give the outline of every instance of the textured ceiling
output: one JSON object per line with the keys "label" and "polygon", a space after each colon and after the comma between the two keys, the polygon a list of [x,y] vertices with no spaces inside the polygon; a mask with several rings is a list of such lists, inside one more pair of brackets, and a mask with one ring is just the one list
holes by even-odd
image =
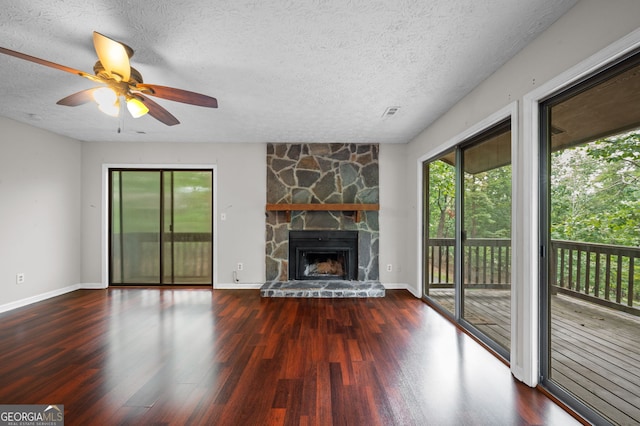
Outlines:
{"label": "textured ceiling", "polygon": [[[130,45],[136,51],[130,63],[142,73],[145,82],[204,93],[219,99],[219,109],[202,108],[154,98],[182,122],[170,128],[147,116],[135,120],[127,115],[120,119],[101,114],[93,103],[75,107],[57,106],[56,101],[70,94],[93,86],[87,79],[5,55],[0,56],[0,115],[84,141],[305,142],[356,142],[407,143],[567,11],[577,0],[412,0],[388,1],[366,0],[279,0],[275,1],[237,0],[220,1],[204,0],[140,1],[110,0],[3,0],[0,12],[0,46],[91,73],[96,57],[92,43],[93,30]],[[401,107],[393,117],[382,117],[386,107]]]}

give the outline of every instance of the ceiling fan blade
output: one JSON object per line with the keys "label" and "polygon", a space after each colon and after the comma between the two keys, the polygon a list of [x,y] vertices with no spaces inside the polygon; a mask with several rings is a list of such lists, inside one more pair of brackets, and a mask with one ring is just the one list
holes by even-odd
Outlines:
{"label": "ceiling fan blade", "polygon": [[161,106],[154,101],[147,97],[140,94],[134,95],[139,98],[147,107],[149,110],[148,114],[165,124],[171,126],[176,125],[180,123],[178,119]]}
{"label": "ceiling fan blade", "polygon": [[209,96],[189,91],[163,86],[147,84],[137,84],[136,89],[144,92],[145,94],[183,103],[199,106],[213,108],[217,108],[218,104],[217,99]]}
{"label": "ceiling fan blade", "polygon": [[131,68],[129,60],[129,55],[126,47],[121,43],[111,39],[99,33],[94,31],[93,36],[94,47],[101,63],[104,68],[108,73],[117,75],[121,77],[122,81],[128,82],[130,78]]}
{"label": "ceiling fan blade", "polygon": [[75,107],[89,102],[93,100],[93,92],[96,88],[90,88],[92,89],[87,89],[73,94],[66,97],[62,99],[57,102],[58,105],[62,105]]}
{"label": "ceiling fan blade", "polygon": [[23,53],[0,47],[0,53],[12,56],[25,60],[56,69],[78,75],[84,77],[92,78],[93,76],[82,71],[69,67],[29,55]]}

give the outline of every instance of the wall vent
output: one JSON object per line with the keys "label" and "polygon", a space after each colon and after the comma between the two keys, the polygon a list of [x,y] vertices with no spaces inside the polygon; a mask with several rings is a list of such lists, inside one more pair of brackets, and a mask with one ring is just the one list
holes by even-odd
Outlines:
{"label": "wall vent", "polygon": [[400,108],[399,106],[389,106],[391,107],[387,107],[387,108],[383,114],[382,117],[389,117],[393,116],[397,114]]}

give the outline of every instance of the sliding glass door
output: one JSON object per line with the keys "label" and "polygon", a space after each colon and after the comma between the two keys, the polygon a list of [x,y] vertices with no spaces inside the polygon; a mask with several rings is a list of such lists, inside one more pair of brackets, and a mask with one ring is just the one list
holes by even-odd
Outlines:
{"label": "sliding glass door", "polygon": [[640,415],[640,270],[640,52],[544,101],[541,106],[544,134],[541,150],[543,180],[541,238],[546,255],[543,263],[542,328],[544,334],[542,359],[544,384],[595,423],[638,424]]}
{"label": "sliding glass door", "polygon": [[462,305],[462,318],[498,345],[497,350],[506,357],[510,350],[511,276],[511,134],[509,122],[505,122],[484,133],[477,141],[462,148],[462,205],[462,273],[461,280],[463,284]]}
{"label": "sliding glass door", "polygon": [[110,284],[149,284],[153,285],[168,284],[212,284],[212,181],[213,175],[211,170],[141,170],[111,169],[110,175]]}
{"label": "sliding glass door", "polygon": [[510,348],[511,278],[511,136],[510,120],[505,120],[461,143],[452,150],[424,163],[423,168],[424,251],[425,255],[423,286],[425,298],[439,307],[507,360]]}

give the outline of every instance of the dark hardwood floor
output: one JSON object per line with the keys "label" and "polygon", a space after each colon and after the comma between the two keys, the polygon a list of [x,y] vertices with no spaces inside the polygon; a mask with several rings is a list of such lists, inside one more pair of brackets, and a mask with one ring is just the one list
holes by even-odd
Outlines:
{"label": "dark hardwood floor", "polygon": [[260,298],[258,290],[162,289],[113,289],[105,290],[81,290],[0,315],[0,404],[64,404],[66,425],[120,424],[269,425],[557,425],[579,424],[574,418],[541,393],[514,380],[506,366],[427,305],[403,290],[388,290],[385,298],[357,299],[328,299]]}

